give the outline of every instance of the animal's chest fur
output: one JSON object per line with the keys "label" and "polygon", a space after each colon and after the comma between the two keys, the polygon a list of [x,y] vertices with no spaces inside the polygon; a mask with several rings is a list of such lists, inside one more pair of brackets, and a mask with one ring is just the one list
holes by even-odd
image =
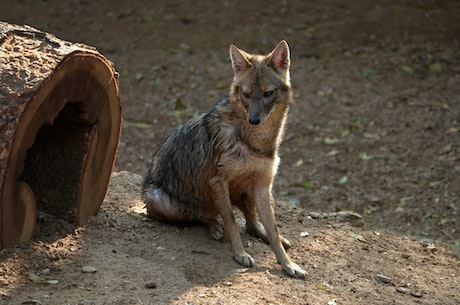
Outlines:
{"label": "animal's chest fur", "polygon": [[255,152],[243,142],[238,140],[233,140],[228,148],[221,156],[219,160],[218,169],[219,175],[224,177],[229,188],[231,198],[237,198],[253,191],[257,187],[265,187],[270,188],[278,166],[279,158],[275,152],[274,157],[268,157]]}

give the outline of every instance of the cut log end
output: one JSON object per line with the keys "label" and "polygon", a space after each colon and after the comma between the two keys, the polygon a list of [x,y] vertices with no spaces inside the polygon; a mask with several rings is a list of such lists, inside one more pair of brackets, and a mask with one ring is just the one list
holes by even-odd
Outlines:
{"label": "cut log end", "polygon": [[[118,84],[116,74],[111,63],[93,49],[73,45],[28,27],[24,29],[16,26],[9,32],[11,36],[18,35],[18,39],[5,39],[7,31],[1,26],[13,27],[0,22],[0,53],[11,48],[27,47],[19,56],[28,52],[35,53],[35,61],[19,60],[14,57],[0,59],[0,68],[5,72],[0,75],[0,138],[4,139],[0,147],[0,248],[16,242],[31,239],[37,209],[78,224],[82,224],[92,215],[96,214],[105,195],[116,154],[121,128],[121,111],[119,101]],[[10,75],[22,75],[16,71],[23,71],[29,81],[35,83],[17,87],[17,82]],[[43,60],[46,64],[37,64],[36,59]],[[27,31],[27,35],[21,35],[21,30]]]}

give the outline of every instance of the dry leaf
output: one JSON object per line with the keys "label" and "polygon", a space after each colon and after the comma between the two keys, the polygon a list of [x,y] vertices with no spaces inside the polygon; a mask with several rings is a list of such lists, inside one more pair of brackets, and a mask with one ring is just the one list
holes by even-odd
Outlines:
{"label": "dry leaf", "polygon": [[368,242],[362,235],[351,232],[350,231],[348,235],[354,238],[359,241],[366,243],[368,243]]}

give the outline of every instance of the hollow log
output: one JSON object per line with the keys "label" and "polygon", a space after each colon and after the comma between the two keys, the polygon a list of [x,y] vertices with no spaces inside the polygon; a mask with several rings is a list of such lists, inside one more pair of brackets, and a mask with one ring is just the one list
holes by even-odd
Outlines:
{"label": "hollow log", "polygon": [[68,42],[28,26],[21,26],[0,22],[0,248],[19,242],[28,240],[32,237],[38,209],[73,222],[77,225],[83,224],[90,216],[96,214],[105,195],[115,158],[121,130],[121,111],[119,98],[118,77],[112,63],[90,46]]}

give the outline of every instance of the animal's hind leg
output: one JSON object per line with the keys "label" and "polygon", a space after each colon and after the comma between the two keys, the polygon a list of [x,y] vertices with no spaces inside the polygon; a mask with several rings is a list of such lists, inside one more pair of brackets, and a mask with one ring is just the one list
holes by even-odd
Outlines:
{"label": "animal's hind leg", "polygon": [[208,227],[208,231],[211,238],[216,240],[220,240],[225,239],[225,231],[222,224],[219,222],[217,218],[213,218],[215,219],[205,221],[206,224],[207,222]]}
{"label": "animal's hind leg", "polygon": [[[238,205],[240,209],[244,214],[246,221],[246,228],[249,234],[261,239],[265,242],[269,244],[269,239],[266,231],[264,225],[258,220],[257,213],[254,201],[249,199],[250,198],[245,198],[244,202],[239,203]],[[291,247],[291,244],[289,240],[280,235],[279,236],[284,248],[287,249]]]}
{"label": "animal's hind leg", "polygon": [[147,211],[147,215],[152,218],[162,221],[175,224],[191,222],[196,221],[196,217],[191,209],[187,209],[187,206],[178,202],[173,198],[167,194],[160,188],[154,188],[156,187],[143,191],[143,199],[146,205]]}

